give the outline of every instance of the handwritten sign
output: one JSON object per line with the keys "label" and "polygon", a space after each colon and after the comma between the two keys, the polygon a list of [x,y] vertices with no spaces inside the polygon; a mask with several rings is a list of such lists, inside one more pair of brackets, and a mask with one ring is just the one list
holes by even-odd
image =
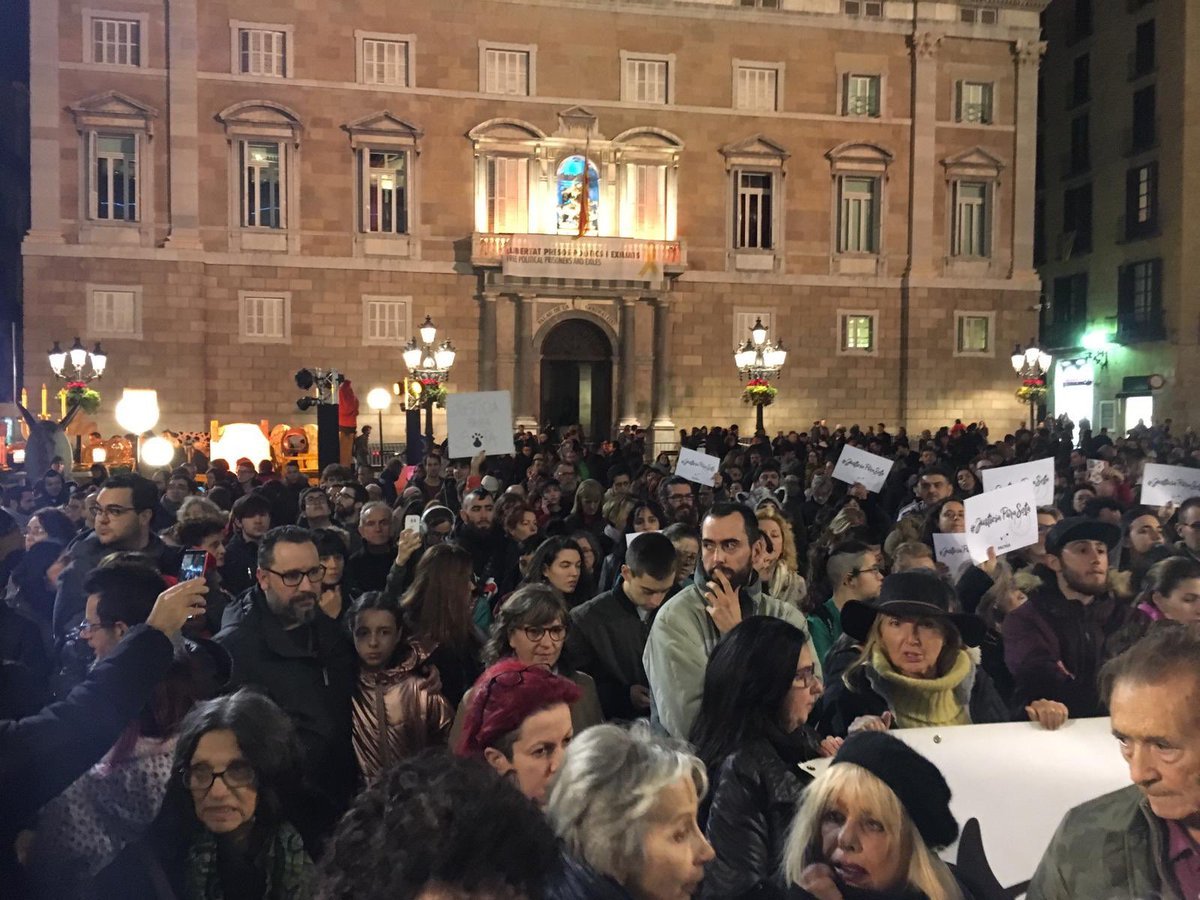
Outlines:
{"label": "handwritten sign", "polygon": [[709,487],[713,487],[714,477],[719,470],[720,458],[681,446],[675,469],[675,474],[696,483]]}
{"label": "handwritten sign", "polygon": [[982,474],[983,487],[986,492],[1020,483],[1028,483],[1032,486],[1036,505],[1049,506],[1054,504],[1054,483],[1055,475],[1053,458],[1047,458],[1027,463],[986,469]]}
{"label": "handwritten sign", "polygon": [[1093,484],[1097,484],[1101,482],[1103,472],[1107,465],[1106,461],[1095,459],[1087,459],[1087,465],[1088,481]]}
{"label": "handwritten sign", "polygon": [[879,494],[893,465],[892,460],[846,445],[843,449],[832,475],[836,479],[849,484],[860,483],[870,492]]}
{"label": "handwritten sign", "polygon": [[953,582],[957,582],[963,571],[969,567],[972,563],[965,533],[934,533],[933,538],[936,561],[946,566]]}
{"label": "handwritten sign", "polygon": [[1144,467],[1140,499],[1141,504],[1149,506],[1161,506],[1173,501],[1178,506],[1191,497],[1200,496],[1200,469],[1152,463],[1147,463]]}
{"label": "handwritten sign", "polygon": [[992,490],[964,500],[967,543],[972,561],[978,563],[986,560],[989,546],[994,547],[997,556],[1036,543],[1038,538],[1036,507],[1032,484],[1020,483]]}
{"label": "handwritten sign", "polygon": [[449,453],[452,458],[471,458],[483,450],[490,455],[502,455],[513,453],[513,422],[510,392],[506,391],[455,393],[447,394],[446,409]]}

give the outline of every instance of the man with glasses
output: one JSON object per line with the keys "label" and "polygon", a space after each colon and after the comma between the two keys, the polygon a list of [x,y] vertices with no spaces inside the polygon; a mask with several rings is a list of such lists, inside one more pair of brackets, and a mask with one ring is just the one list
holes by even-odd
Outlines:
{"label": "man with glasses", "polygon": [[1200,497],[1193,497],[1184,501],[1178,510],[1176,528],[1181,539],[1173,546],[1175,555],[1184,556],[1200,562]]}
{"label": "man with glasses", "polygon": [[137,475],[115,475],[108,479],[96,498],[97,511],[93,533],[75,543],[71,549],[71,561],[61,575],[53,612],[53,630],[56,641],[61,644],[82,618],[87,598],[83,581],[105,556],[118,551],[129,551],[144,554],[163,574],[176,575],[179,571],[181,549],[168,547],[150,528],[159,496],[154,483]]}
{"label": "man with glasses", "polygon": [[355,652],[347,634],[334,620],[319,612],[318,604],[325,574],[312,533],[293,525],[268,530],[259,545],[255,586],[245,594],[241,618],[227,624],[215,638],[229,653],[234,663],[229,687],[254,686],[263,690],[293,719],[304,750],[304,770],[315,795],[306,799],[315,804],[318,828],[330,828],[351,797],[356,774],[350,731]]}

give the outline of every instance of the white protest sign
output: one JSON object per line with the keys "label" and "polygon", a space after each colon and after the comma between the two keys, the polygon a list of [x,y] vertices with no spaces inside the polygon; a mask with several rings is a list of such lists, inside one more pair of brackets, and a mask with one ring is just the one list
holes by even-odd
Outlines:
{"label": "white protest sign", "polygon": [[1028,463],[985,469],[982,474],[984,491],[990,491],[1020,483],[1031,483],[1034,492],[1035,504],[1039,506],[1049,506],[1054,504],[1054,459],[1049,457]]}
{"label": "white protest sign", "polygon": [[482,450],[491,455],[500,455],[513,453],[513,423],[510,392],[506,391],[495,392],[451,393],[446,396],[446,409],[449,455],[453,458],[467,458],[475,456]]}
{"label": "white protest sign", "polygon": [[1094,484],[1098,484],[1101,480],[1101,476],[1107,464],[1104,460],[1088,459],[1087,464],[1088,481]]}
{"label": "white protest sign", "polygon": [[[1065,812],[1089,800],[1130,785],[1128,769],[1112,736],[1109,718],[1075,719],[1053,733],[1031,723],[1008,723],[940,728],[895,729],[891,732],[938,766],[952,791],[951,810],[961,827],[971,817],[979,820],[986,859],[1000,883],[1009,888],[1030,880]],[[803,763],[801,768],[815,775],[822,771],[831,760],[823,759]],[[957,843],[939,854],[950,863],[958,859]]]}
{"label": "white protest sign", "polygon": [[934,533],[933,538],[936,561],[946,566],[953,582],[957,582],[964,570],[969,567],[972,563],[965,533]]}
{"label": "white protest sign", "polygon": [[1150,506],[1162,506],[1173,501],[1177,507],[1190,497],[1200,496],[1200,469],[1152,463],[1147,463],[1144,467],[1140,497],[1140,504]]}
{"label": "white protest sign", "polygon": [[994,547],[997,556],[1036,543],[1038,538],[1036,506],[1032,484],[1018,483],[968,498],[964,501],[967,542],[972,560],[976,563],[986,561],[989,546]]}
{"label": "white protest sign", "polygon": [[860,483],[870,492],[879,494],[893,465],[892,460],[847,445],[843,448],[836,466],[832,474],[833,478],[849,484]]}
{"label": "white protest sign", "polygon": [[674,474],[701,485],[712,487],[721,460],[717,457],[681,446]]}

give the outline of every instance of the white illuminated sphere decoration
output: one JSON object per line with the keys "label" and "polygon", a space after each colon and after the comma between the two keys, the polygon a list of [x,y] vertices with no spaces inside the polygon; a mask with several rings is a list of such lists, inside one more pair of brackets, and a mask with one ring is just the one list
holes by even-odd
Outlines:
{"label": "white illuminated sphere decoration", "polygon": [[144,463],[155,468],[167,466],[174,457],[175,449],[173,444],[164,437],[153,437],[142,442],[140,450],[141,458]]}
{"label": "white illuminated sphere decoration", "polygon": [[154,428],[159,419],[159,410],[156,390],[126,388],[115,408],[115,416],[119,425],[130,434],[140,435]]}

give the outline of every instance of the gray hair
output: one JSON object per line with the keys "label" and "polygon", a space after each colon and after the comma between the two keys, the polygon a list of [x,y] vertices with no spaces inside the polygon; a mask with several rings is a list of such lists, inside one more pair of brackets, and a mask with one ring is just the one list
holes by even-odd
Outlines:
{"label": "gray hair", "polygon": [[373,500],[364,504],[360,511],[359,520],[360,524],[365,519],[368,514],[379,509],[385,509],[389,514],[389,520],[391,519],[392,507],[382,500]]}
{"label": "gray hair", "polygon": [[641,868],[644,835],[661,791],[683,778],[691,778],[699,798],[704,796],[709,785],[704,764],[684,743],[654,735],[646,722],[638,722],[627,728],[611,724],[592,726],[573,739],[552,785],[546,810],[549,821],[570,855],[626,886],[633,882]]}

